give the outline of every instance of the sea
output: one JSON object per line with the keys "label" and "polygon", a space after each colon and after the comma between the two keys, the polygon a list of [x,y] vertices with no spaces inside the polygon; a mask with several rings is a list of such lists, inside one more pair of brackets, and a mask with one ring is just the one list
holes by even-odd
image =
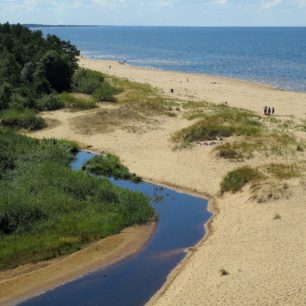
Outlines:
{"label": "sea", "polygon": [[125,61],[131,65],[139,66],[157,69],[216,75],[268,84],[281,89],[306,92],[306,27],[133,27],[111,26],[79,27],[59,26],[57,27],[47,27],[33,28],[33,30],[40,30],[45,34],[55,34],[62,39],[69,40],[78,47],[82,55],[89,58],[119,61]]}

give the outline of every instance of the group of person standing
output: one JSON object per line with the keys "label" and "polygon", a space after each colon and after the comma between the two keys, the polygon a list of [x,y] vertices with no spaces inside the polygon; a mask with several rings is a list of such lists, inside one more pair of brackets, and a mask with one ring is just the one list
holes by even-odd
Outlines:
{"label": "group of person standing", "polygon": [[266,106],[264,108],[264,115],[274,115],[275,111],[274,107],[270,107]]}

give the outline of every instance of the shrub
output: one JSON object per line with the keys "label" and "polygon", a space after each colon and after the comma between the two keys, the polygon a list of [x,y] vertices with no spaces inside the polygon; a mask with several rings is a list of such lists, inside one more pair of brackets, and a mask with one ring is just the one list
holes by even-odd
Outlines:
{"label": "shrub", "polygon": [[10,127],[26,129],[31,130],[37,130],[42,128],[46,125],[44,120],[35,113],[34,111],[30,110],[26,110],[20,111],[12,109],[8,109],[1,114],[1,121],[2,125]]}
{"label": "shrub", "polygon": [[72,87],[74,91],[86,94],[93,94],[100,86],[103,81],[104,83],[104,78],[102,74],[98,72],[87,69],[81,68],[77,70],[73,76],[73,80]]}
{"label": "shrub", "polygon": [[231,171],[224,177],[222,182],[221,183],[221,193],[228,192],[230,191],[234,193],[241,190],[246,184],[253,182],[255,182],[263,178],[263,175],[258,170],[251,168],[247,166],[244,166],[232,171]]}
{"label": "shrub", "polygon": [[52,95],[48,95],[44,96],[36,101],[35,108],[40,111],[45,111],[56,110],[62,108],[64,105],[63,101],[56,96],[51,94]]}
{"label": "shrub", "polygon": [[118,94],[121,91],[107,83],[104,77],[101,73],[83,68],[79,68],[75,73],[73,77],[73,90],[76,92],[92,95],[98,101],[115,101],[114,95]]}

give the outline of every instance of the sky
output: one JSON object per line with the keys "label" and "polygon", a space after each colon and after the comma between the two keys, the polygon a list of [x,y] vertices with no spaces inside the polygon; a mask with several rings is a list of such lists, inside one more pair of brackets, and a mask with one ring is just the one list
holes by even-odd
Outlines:
{"label": "sky", "polygon": [[79,0],[0,0],[0,24],[5,22],[16,23],[62,24],[87,25],[117,25],[172,26],[306,26],[306,0],[87,0],[83,1]]}

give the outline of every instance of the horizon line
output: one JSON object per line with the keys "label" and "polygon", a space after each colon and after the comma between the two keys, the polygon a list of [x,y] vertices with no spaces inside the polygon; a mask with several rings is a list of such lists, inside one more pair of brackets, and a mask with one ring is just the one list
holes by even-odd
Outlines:
{"label": "horizon line", "polygon": [[[50,24],[30,23],[19,23],[24,26],[35,27],[183,27],[188,28],[186,27],[193,28],[282,28],[280,27],[287,28],[305,28],[306,26],[306,25],[219,25],[165,25],[117,25],[105,24],[107,25],[100,24],[102,25],[96,24]],[[10,23],[13,24],[19,24],[17,23]]]}

